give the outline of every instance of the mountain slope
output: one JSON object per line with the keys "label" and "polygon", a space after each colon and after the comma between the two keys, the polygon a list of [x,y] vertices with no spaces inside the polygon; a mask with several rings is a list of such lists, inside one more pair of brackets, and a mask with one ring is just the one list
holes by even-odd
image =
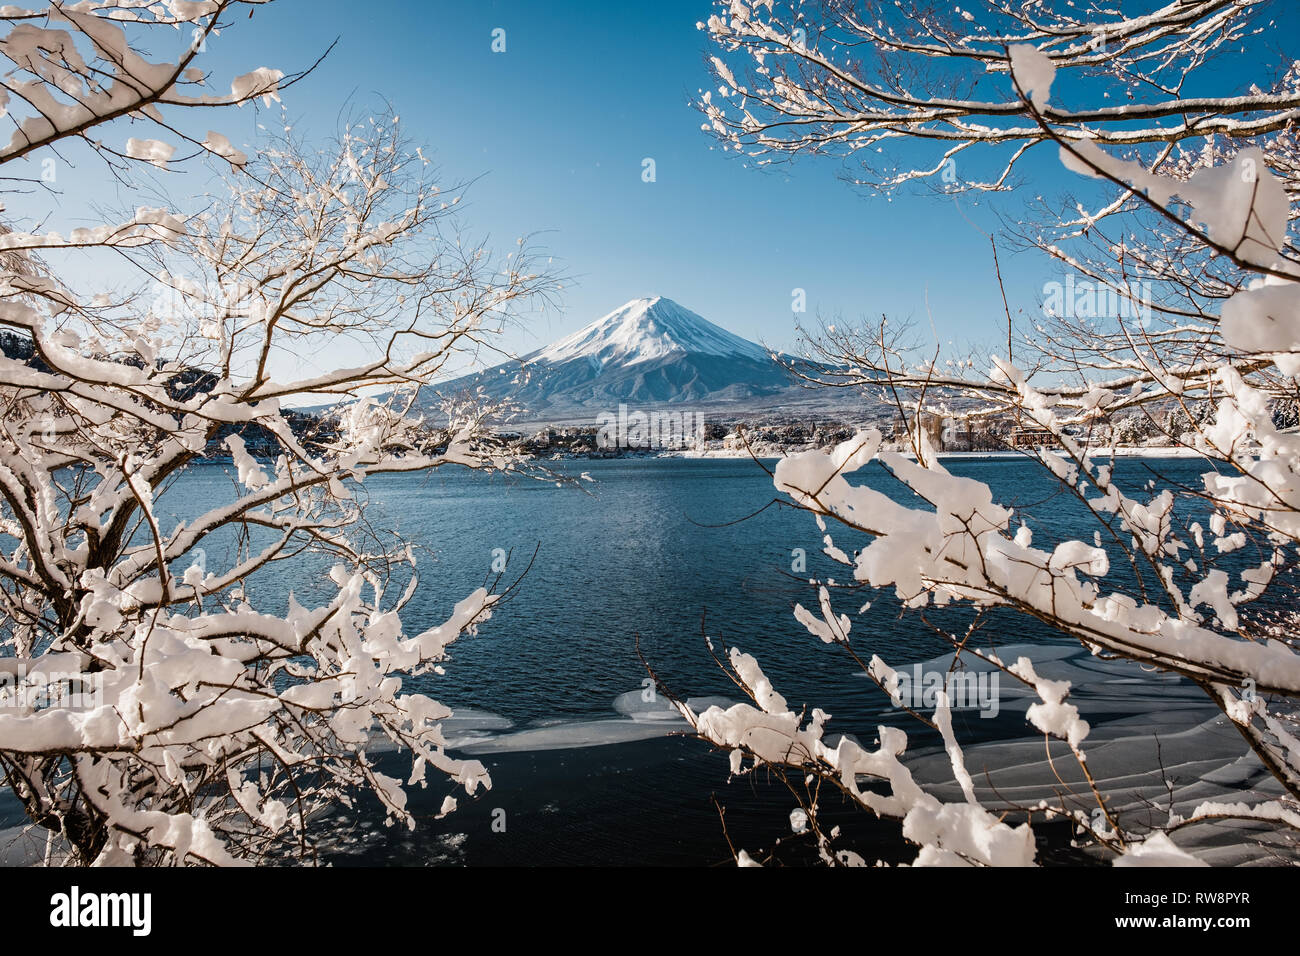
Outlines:
{"label": "mountain slope", "polygon": [[762,362],[770,359],[765,349],[714,324],[665,297],[634,299],[579,331],[535,353],[530,358],[553,365],[583,357],[593,364],[627,366],[673,355],[692,354],[726,357],[739,356]]}
{"label": "mountain slope", "polygon": [[530,419],[554,413],[593,412],[623,403],[645,405],[728,402],[775,396],[791,387],[790,376],[765,349],[718,326],[668,298],[636,298],[569,336],[513,362],[442,384],[435,390],[444,395],[481,387],[489,399],[510,399],[522,405]]}

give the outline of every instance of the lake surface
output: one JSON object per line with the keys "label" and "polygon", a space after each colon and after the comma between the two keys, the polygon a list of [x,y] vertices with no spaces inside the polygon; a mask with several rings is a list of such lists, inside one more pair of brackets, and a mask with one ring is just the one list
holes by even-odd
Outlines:
{"label": "lake surface", "polygon": [[[755,655],[793,703],[808,699],[847,721],[877,716],[885,703],[867,695],[841,651],[820,643],[792,618],[794,603],[816,604],[808,576],[849,578],[848,570],[821,556],[822,536],[812,516],[783,505],[763,467],[747,459],[641,459],[550,463],[572,474],[587,473],[595,480],[572,486],[446,470],[426,478],[390,477],[369,483],[372,524],[394,530],[428,549],[421,564],[421,591],[403,617],[409,634],[442,621],[454,602],[490,576],[495,548],[510,555],[505,581],[523,574],[515,591],[479,634],[454,645],[446,679],[432,689],[447,703],[491,710],[518,723],[611,716],[615,697],[641,687],[648,676],[636,653],[636,641],[660,677],[681,697],[736,693],[706,651],[701,625],[711,637]],[[999,490],[1001,503],[1018,508],[1040,547],[1075,536],[1092,539],[1094,520],[1040,468],[1016,458],[948,459],[949,470],[987,482]],[[924,660],[946,646],[914,613],[899,618],[893,596],[861,592],[874,606],[855,620],[855,635],[890,662]],[[1117,466],[1132,492],[1159,476],[1159,484],[1195,485],[1206,463],[1186,460],[1128,461]],[[1017,615],[1005,615],[1006,633],[989,635],[1013,642],[1054,639],[1052,630]],[[875,463],[855,476],[903,501],[913,496]],[[831,524],[838,545],[850,550],[866,542]],[[839,599],[839,610],[852,614],[861,602],[851,595]],[[792,572],[796,548],[806,554],[807,571]],[[947,617],[965,622],[970,612],[960,609]]]}
{"label": "lake surface", "polygon": [[[468,721],[467,737],[513,735],[512,746],[474,751],[492,768],[496,787],[445,820],[421,825],[415,834],[392,832],[365,821],[345,859],[410,863],[448,862],[717,863],[731,860],[713,794],[727,807],[729,833],[752,844],[782,835],[792,799],[779,787],[727,782],[726,758],[697,741],[659,737],[571,748],[638,732],[625,719],[648,679],[635,645],[679,697],[738,696],[708,653],[701,633],[754,654],[792,706],[821,706],[833,715],[830,729],[871,738],[882,719],[905,727],[917,746],[934,745],[918,724],[898,715],[841,650],[822,644],[792,619],[793,604],[815,602],[807,576],[847,574],[820,555],[821,535],[812,516],[778,504],[770,476],[750,459],[642,459],[550,463],[572,475],[589,473],[581,488],[446,469],[426,478],[390,477],[370,482],[371,520],[428,548],[421,562],[421,592],[404,616],[408,634],[442,621],[455,601],[490,576],[494,554],[509,553],[506,581],[523,574],[512,597],[477,634],[454,644],[446,676],[426,688],[463,714],[495,715]],[[1042,469],[1016,458],[948,459],[947,468],[1000,488],[1002,503],[1022,508],[1039,544],[1093,532],[1089,518]],[[947,647],[914,613],[900,617],[892,595],[872,595],[873,608],[854,620],[859,648],[896,664],[927,660]],[[1159,484],[1197,485],[1203,461],[1119,461],[1119,476],[1133,491],[1156,479]],[[1023,708],[987,721],[959,711],[955,717],[963,741],[1025,735]],[[1051,629],[1019,615],[996,617],[985,641],[1061,643]],[[875,464],[857,477],[902,498],[911,495]],[[800,576],[791,571],[795,548],[806,552],[809,569]],[[961,627],[970,611],[959,610],[933,618]],[[1131,714],[1115,710],[1113,720],[1139,713],[1151,703],[1135,696]],[[506,814],[505,834],[492,830],[493,812]],[[839,609],[852,613],[858,603],[848,596]],[[431,786],[429,811],[442,799]],[[861,546],[845,534],[840,545]]]}
{"label": "lake surface", "polygon": [[[330,863],[471,863],[727,864],[732,860],[726,838],[753,848],[788,833],[789,793],[762,775],[728,783],[726,757],[698,741],[672,734],[683,727],[663,718],[664,702],[650,695],[636,643],[661,679],[680,697],[737,699],[739,693],[712,660],[701,633],[755,655],[791,707],[821,707],[833,716],[828,730],[871,739],[882,721],[904,727],[916,748],[935,747],[922,726],[895,711],[841,649],[822,644],[793,620],[794,603],[816,604],[808,576],[850,576],[821,555],[822,537],[812,516],[779,504],[769,474],[751,459],[629,459],[546,463],[570,476],[591,475],[578,486],[448,469],[426,476],[386,476],[366,482],[371,526],[400,534],[420,547],[420,591],[402,616],[408,635],[440,623],[464,595],[494,577],[493,560],[510,555],[503,580],[518,583],[488,623],[453,646],[444,676],[420,681],[420,687],[457,710],[448,735],[489,766],[495,785],[442,821],[432,820],[447,789],[438,780],[412,797],[418,828],[385,828],[372,807],[339,815],[325,824]],[[1018,458],[956,458],[944,462],[951,471],[993,484],[1002,504],[1021,508],[1039,546],[1074,535],[1092,539],[1093,523],[1044,470]],[[891,594],[841,597],[838,610],[850,614],[869,597],[873,608],[854,618],[855,649],[898,666],[937,657],[948,647],[915,613],[901,616]],[[305,605],[324,596],[319,565],[282,564],[250,582],[249,598],[263,610],[282,611],[291,589]],[[216,464],[195,467],[160,500],[159,510],[181,515],[230,496],[228,469]],[[1118,479],[1132,492],[1148,483],[1198,486],[1204,461],[1119,460]],[[1023,705],[986,720],[966,710],[953,715],[962,744],[1026,735]],[[981,632],[984,644],[1072,644],[1028,618],[1001,613]],[[1130,697],[1109,695],[1102,720],[1139,720],[1154,705],[1135,688]],[[887,859],[897,830],[844,811],[845,827],[880,833],[881,857]],[[855,476],[901,499],[911,494],[875,464]],[[930,620],[959,629],[970,619],[969,609],[933,613]],[[1047,830],[1042,852],[1047,858],[1068,835]],[[864,543],[837,531],[836,543],[850,551]],[[806,552],[807,571],[792,572],[795,549]]]}

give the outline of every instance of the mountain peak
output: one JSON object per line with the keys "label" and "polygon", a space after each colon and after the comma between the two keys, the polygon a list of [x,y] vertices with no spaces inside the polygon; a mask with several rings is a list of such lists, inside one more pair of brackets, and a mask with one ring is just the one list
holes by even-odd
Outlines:
{"label": "mountain peak", "polygon": [[762,347],[722,328],[666,297],[654,296],[633,299],[585,327],[531,356],[529,362],[556,364],[584,358],[597,368],[612,364],[628,366],[659,359],[674,354],[698,354],[745,358],[758,361],[768,361],[768,354]]}
{"label": "mountain peak", "polygon": [[754,402],[779,403],[778,395],[802,402],[804,390],[793,388],[787,369],[763,347],[724,329],[663,295],[634,298],[574,333],[522,358],[443,383],[439,394],[446,395],[469,389],[486,399],[508,401],[533,420],[585,419],[624,403],[648,406],[694,403],[721,403],[730,408],[751,407]]}

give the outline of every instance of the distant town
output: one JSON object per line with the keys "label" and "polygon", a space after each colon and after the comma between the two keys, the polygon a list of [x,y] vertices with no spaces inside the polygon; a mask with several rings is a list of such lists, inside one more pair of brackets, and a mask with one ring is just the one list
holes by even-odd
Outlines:
{"label": "distant town", "polygon": [[[874,427],[882,433],[887,447],[902,451],[910,450],[914,418],[879,406],[881,412],[858,419],[838,418],[815,420],[747,420],[743,417],[702,423],[698,438],[685,426],[686,440],[671,440],[682,432],[652,428],[653,421],[639,433],[625,434],[619,442],[609,442],[598,424],[544,427],[522,432],[501,431],[501,438],[536,458],[613,458],[642,455],[749,455],[770,457],[808,449],[829,447],[846,440],[863,428]],[[1071,426],[1065,433],[1094,447],[1114,446],[1125,450],[1178,448],[1211,415],[1212,407],[1205,401],[1184,406],[1098,418],[1086,426]],[[1017,421],[1009,416],[977,418],[921,412],[920,425],[933,448],[940,453],[995,453],[1059,445],[1051,430]],[[1295,409],[1285,408],[1279,426],[1296,426]]]}

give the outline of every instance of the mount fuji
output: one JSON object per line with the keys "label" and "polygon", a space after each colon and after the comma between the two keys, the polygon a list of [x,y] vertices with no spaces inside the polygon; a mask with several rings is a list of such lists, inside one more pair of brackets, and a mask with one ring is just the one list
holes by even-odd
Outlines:
{"label": "mount fuji", "polygon": [[622,403],[647,406],[689,403],[749,408],[756,402],[768,406],[797,391],[807,396],[807,390],[796,389],[789,373],[770,351],[713,323],[666,297],[636,298],[572,334],[520,359],[434,386],[442,396],[481,388],[484,396],[494,400],[512,400],[521,406],[527,419],[579,417]]}

